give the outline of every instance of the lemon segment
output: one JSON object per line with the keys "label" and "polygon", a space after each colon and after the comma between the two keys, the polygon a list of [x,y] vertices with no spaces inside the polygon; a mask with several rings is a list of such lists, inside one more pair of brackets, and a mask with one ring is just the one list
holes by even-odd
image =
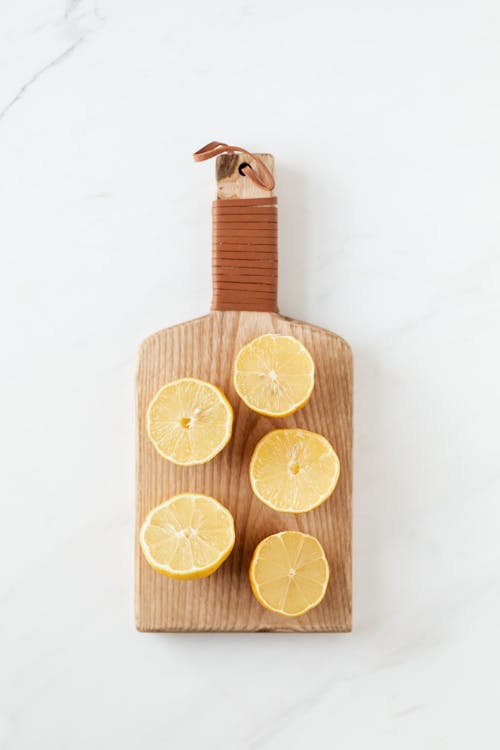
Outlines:
{"label": "lemon segment", "polygon": [[231,438],[233,419],[233,409],[222,391],[212,384],[195,378],[185,378],[168,383],[160,389],[149,405],[147,413],[147,433],[159,454],[176,464],[185,465],[201,464],[210,460],[224,448]]}
{"label": "lemon segment", "polygon": [[148,515],[141,528],[139,537],[142,550],[148,563],[157,571],[167,576],[178,579],[194,579],[206,577],[213,573],[231,553],[235,540],[235,532],[233,518],[230,511],[213,498],[205,495],[187,493],[175,496],[154,508]]}
{"label": "lemon segment", "polygon": [[272,611],[288,617],[294,617],[304,614],[319,604],[325,595],[329,579],[329,566],[322,546],[315,537],[298,531],[284,531],[265,538],[256,548],[250,565],[249,576],[253,593],[261,605]]}
{"label": "lemon segment", "polygon": [[290,428],[271,431],[260,440],[255,449],[250,462],[249,473],[251,485],[255,495],[267,505],[280,512],[301,513],[314,509],[327,499],[335,489],[340,473],[340,463],[337,455],[328,440],[320,434],[301,429]]}
{"label": "lemon segment", "polygon": [[303,344],[292,336],[273,334],[265,334],[255,339],[242,348],[236,358],[234,370],[234,385],[239,395],[249,408],[263,415],[275,417],[282,417],[290,415],[305,405],[311,396],[314,385],[314,363],[311,356]]}

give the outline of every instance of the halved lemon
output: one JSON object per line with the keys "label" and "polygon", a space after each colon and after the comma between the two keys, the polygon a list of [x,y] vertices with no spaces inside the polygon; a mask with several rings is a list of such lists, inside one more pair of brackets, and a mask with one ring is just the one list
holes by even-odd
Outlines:
{"label": "halved lemon", "polygon": [[271,611],[290,617],[302,615],[319,604],[325,595],[329,579],[329,568],[325,553],[319,541],[313,536],[297,531],[284,531],[265,538],[256,548],[250,566],[249,577],[253,592],[258,602]]}
{"label": "halved lemon", "polygon": [[192,465],[208,462],[224,448],[231,438],[233,419],[233,410],[229,402],[221,390],[211,383],[189,377],[170,382],[161,388],[150,403],[147,413],[147,432],[156,449],[165,458],[179,465]]}
{"label": "halved lemon", "polygon": [[234,370],[234,385],[239,395],[249,408],[263,415],[275,417],[282,417],[290,415],[305,405],[311,396],[314,385],[314,363],[312,357],[302,343],[292,336],[273,334],[265,334],[253,340],[242,348],[236,358]]}
{"label": "halved lemon", "polygon": [[337,483],[340,472],[340,464],[339,459],[332,446],[326,438],[319,434],[302,429],[279,429],[269,432],[258,442],[251,459],[249,470],[250,479],[253,491],[266,505],[280,512],[300,513],[314,509],[327,499],[332,493]]}
{"label": "halved lemon", "polygon": [[149,513],[140,530],[140,543],[147,561],[157,571],[167,576],[178,579],[196,579],[209,576],[223,563],[233,549],[235,538],[234,522],[231,512],[213,498],[202,494],[184,493],[173,497],[156,507]]}

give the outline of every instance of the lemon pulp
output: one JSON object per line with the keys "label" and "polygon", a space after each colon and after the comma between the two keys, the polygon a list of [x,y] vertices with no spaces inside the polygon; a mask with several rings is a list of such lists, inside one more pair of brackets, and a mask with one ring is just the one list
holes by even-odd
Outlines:
{"label": "lemon pulp", "polygon": [[329,579],[329,566],[322,546],[315,537],[298,531],[284,531],[265,538],[256,548],[251,562],[249,574],[252,590],[259,603],[271,611],[290,617],[302,615],[319,604],[325,595]]}
{"label": "lemon pulp", "polygon": [[228,400],[219,388],[212,384],[195,378],[184,378],[166,384],[158,392],[149,405],[147,415],[147,427],[148,435],[160,455],[176,464],[187,465],[201,464],[210,460],[222,450],[231,438],[233,418],[233,410]]}
{"label": "lemon pulp", "polygon": [[320,434],[296,428],[274,430],[268,433],[260,440],[255,449],[250,463],[249,472],[252,488],[257,497],[270,507],[281,512],[299,513],[311,510],[326,500],[332,493],[337,483],[340,472],[340,463],[337,455],[328,440]]}
{"label": "lemon pulp", "polygon": [[249,408],[264,415],[278,417],[288,416],[304,406],[311,396],[314,385],[314,363],[310,354],[301,342],[291,336],[275,334],[266,334],[255,339],[242,348],[236,358],[234,372],[234,385],[239,395]]}
{"label": "lemon pulp", "polygon": [[234,521],[230,511],[212,497],[193,493],[185,493],[173,497],[154,508],[148,515],[141,528],[140,535],[140,543],[147,561],[154,569],[163,574],[177,579],[193,579],[205,577],[214,572],[228,556],[233,548],[235,539]]}

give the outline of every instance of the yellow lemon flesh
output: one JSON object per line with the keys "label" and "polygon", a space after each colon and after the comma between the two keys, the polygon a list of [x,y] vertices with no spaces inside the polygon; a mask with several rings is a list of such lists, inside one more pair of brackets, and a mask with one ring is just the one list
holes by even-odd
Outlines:
{"label": "yellow lemon flesh", "polygon": [[225,447],[231,438],[233,418],[233,410],[225,395],[213,384],[193,378],[185,378],[168,383],[162,387],[150,403],[147,413],[147,427],[148,435],[160,455],[176,464],[185,465],[201,464],[210,460]]}
{"label": "yellow lemon flesh", "polygon": [[178,579],[195,579],[209,576],[223,563],[233,549],[235,538],[234,522],[230,511],[212,497],[199,494],[187,493],[175,496],[154,508],[148,515],[141,528],[140,535],[140,543],[147,561],[157,571],[167,576]]}
{"label": "yellow lemon flesh", "polygon": [[300,341],[291,336],[272,334],[266,334],[255,339],[242,348],[236,358],[234,372],[234,385],[239,395],[249,408],[263,415],[275,417],[283,417],[293,413],[305,405],[310,398],[314,385],[314,363],[310,354]]}
{"label": "yellow lemon flesh", "polygon": [[329,566],[322,546],[315,537],[296,531],[284,531],[265,538],[256,548],[251,562],[249,574],[252,590],[258,602],[271,611],[290,617],[302,615],[319,604],[325,595],[329,578]]}
{"label": "yellow lemon flesh", "polygon": [[301,429],[278,429],[268,433],[260,440],[255,449],[250,463],[249,472],[252,488],[257,497],[270,507],[280,512],[300,513],[314,509],[327,499],[332,493],[337,483],[340,471],[340,463],[337,455],[328,440],[319,434]]}

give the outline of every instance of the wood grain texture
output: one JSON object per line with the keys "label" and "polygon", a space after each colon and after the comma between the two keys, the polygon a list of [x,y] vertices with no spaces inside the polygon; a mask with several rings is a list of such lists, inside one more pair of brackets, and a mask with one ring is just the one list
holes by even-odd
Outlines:
{"label": "wood grain texture", "polygon": [[[351,601],[352,357],[348,344],[334,333],[272,313],[230,312],[211,312],[205,317],[164,330],[146,339],[140,350],[137,377],[137,531],[151,508],[178,492],[193,491],[213,495],[231,510],[235,519],[236,541],[233,553],[215,574],[200,581],[177,581],[166,578],[149,567],[142,554],[136,537],[136,626],[141,631],[263,631],[343,632],[351,630]],[[317,509],[299,516],[278,513],[268,508],[253,495],[248,476],[249,461],[257,441],[270,429],[295,426],[319,432],[330,440],[340,458],[341,476],[332,497]],[[217,384],[229,398],[235,413],[233,438],[225,450],[208,464],[192,467],[175,466],[158,455],[147,436],[145,420],[147,407],[157,390],[168,381],[185,376],[194,376]],[[258,542],[266,536],[284,529],[297,529],[315,535],[324,547],[331,569],[331,577],[326,597],[317,608],[298,618],[284,618],[261,607],[253,596],[248,579],[250,559]],[[273,419],[261,416],[248,409],[236,394],[232,382],[233,361],[241,347],[257,336],[269,332],[293,335],[305,344],[316,363],[316,384],[310,402],[295,414],[283,419]]]}
{"label": "wood grain texture", "polygon": [[[238,154],[225,154],[217,157],[216,166],[216,178],[217,184],[216,195],[217,199],[246,198],[265,198],[275,194],[273,192],[260,187],[243,175],[239,174],[239,167],[245,163],[249,163],[247,155],[236,153]],[[271,154],[259,153],[256,156],[262,161],[272,174],[274,174],[274,158]]]}
{"label": "wood grain texture", "polygon": [[[229,508],[235,518],[236,544],[231,556],[211,577],[197,581],[178,581],[166,578],[149,567],[142,554],[136,532],[136,625],[141,631],[267,631],[342,632],[351,630],[352,357],[348,344],[331,332],[268,312],[213,310],[208,316],[161,331],[147,339],[140,348],[137,376],[137,532],[150,509],[175,494],[191,491],[212,495]],[[340,479],[331,498],[318,508],[300,516],[272,511],[253,495],[248,474],[250,458],[258,440],[271,429],[294,426],[309,429],[325,435],[332,443],[340,459],[341,469]],[[220,454],[208,464],[192,467],[176,466],[161,457],[147,438],[146,421],[147,406],[159,388],[169,381],[186,376],[193,376],[217,384],[231,401],[235,415],[232,441]],[[287,618],[267,611],[254,599],[248,578],[249,565],[255,547],[265,536],[285,529],[297,529],[315,535],[323,545],[330,564],[331,576],[326,596],[318,607],[298,618]],[[295,414],[284,419],[270,419],[250,411],[237,395],[232,382],[234,360],[241,347],[257,336],[272,332],[293,335],[306,345],[316,364],[315,388],[309,403]],[[239,166],[248,159],[243,154],[219,155],[216,164],[218,199],[269,197],[272,193],[258,186],[239,171]],[[274,158],[269,154],[257,154],[273,174]]]}

